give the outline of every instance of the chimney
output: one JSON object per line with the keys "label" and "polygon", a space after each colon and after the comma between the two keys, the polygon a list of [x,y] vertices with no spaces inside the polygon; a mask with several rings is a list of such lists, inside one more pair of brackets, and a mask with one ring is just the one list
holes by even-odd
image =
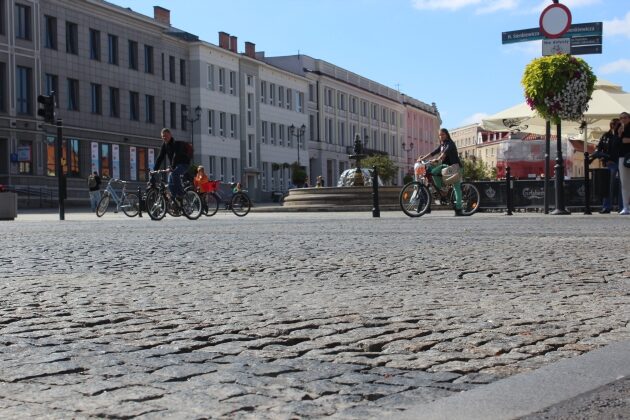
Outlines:
{"label": "chimney", "polygon": [[256,58],[255,53],[255,44],[251,42],[245,42],[245,55],[252,58]]}
{"label": "chimney", "polygon": [[224,49],[229,50],[230,39],[230,35],[227,33],[223,31],[219,32],[219,47]]}
{"label": "chimney", "polygon": [[170,26],[170,10],[164,8],[159,6],[154,6],[154,19],[159,22],[162,23],[166,24]]}
{"label": "chimney", "polygon": [[237,37],[235,36],[230,36],[230,50],[235,53],[237,52]]}

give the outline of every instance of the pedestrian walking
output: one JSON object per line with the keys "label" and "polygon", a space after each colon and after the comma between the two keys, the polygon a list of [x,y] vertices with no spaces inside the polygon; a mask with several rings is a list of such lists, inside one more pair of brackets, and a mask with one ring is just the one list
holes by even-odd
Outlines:
{"label": "pedestrian walking", "polygon": [[621,124],[618,130],[618,137],[616,144],[618,148],[619,156],[618,160],[619,174],[621,185],[622,195],[619,207],[620,207],[619,215],[630,215],[630,114],[627,112],[622,112],[619,117]]}
{"label": "pedestrian walking", "polygon": [[97,171],[95,171],[89,175],[88,180],[88,185],[90,201],[91,210],[92,212],[96,211],[97,206],[101,198],[100,190],[101,180],[100,176],[99,176]]}
{"label": "pedestrian walking", "polygon": [[599,158],[604,166],[609,170],[609,192],[603,199],[602,204],[602,208],[599,213],[604,214],[610,213],[612,209],[617,190],[617,178],[619,170],[618,163],[618,153],[615,143],[617,140],[617,132],[621,123],[617,117],[610,121],[610,129],[602,135],[597,146],[596,151],[592,156],[593,159]]}

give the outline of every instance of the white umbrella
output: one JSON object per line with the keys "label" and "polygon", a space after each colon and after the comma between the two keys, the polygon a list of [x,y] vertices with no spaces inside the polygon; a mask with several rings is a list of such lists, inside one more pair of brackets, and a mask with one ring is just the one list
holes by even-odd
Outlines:
{"label": "white umbrella", "polygon": [[[623,91],[621,87],[604,80],[598,79],[586,112],[584,118],[588,125],[588,130],[593,138],[599,137],[601,133],[609,129],[609,120],[617,116],[622,112],[630,112],[630,94]],[[546,130],[546,121],[542,118],[524,102],[481,120],[481,128],[490,131],[517,131],[544,135]],[[577,136],[580,130],[580,123],[571,121],[562,121],[562,131],[564,136]],[[556,132],[552,126],[552,135]]]}

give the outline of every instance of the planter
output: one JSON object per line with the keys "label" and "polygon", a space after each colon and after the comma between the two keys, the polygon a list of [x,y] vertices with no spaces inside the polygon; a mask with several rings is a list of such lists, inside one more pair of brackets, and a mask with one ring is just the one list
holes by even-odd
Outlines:
{"label": "planter", "polygon": [[12,192],[0,192],[0,220],[14,220],[17,216],[17,194]]}

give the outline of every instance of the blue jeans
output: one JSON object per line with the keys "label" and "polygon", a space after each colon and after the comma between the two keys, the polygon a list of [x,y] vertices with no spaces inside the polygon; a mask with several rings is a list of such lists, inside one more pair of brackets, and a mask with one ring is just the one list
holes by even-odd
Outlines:
{"label": "blue jeans", "polygon": [[185,193],[182,185],[182,181],[181,179],[182,175],[186,173],[190,165],[184,164],[178,164],[175,168],[169,175],[168,180],[168,186],[171,193],[174,197],[182,197]]}
{"label": "blue jeans", "polygon": [[[608,162],[607,166],[610,176],[609,193],[607,197],[604,197],[602,205],[602,210],[611,210],[613,205],[616,190],[617,182],[617,177],[619,170],[618,163],[614,162]],[[621,203],[621,192],[617,190],[618,194],[618,202]],[[620,210],[624,206],[620,205]]]}
{"label": "blue jeans", "polygon": [[101,198],[100,190],[97,190],[93,191],[89,191],[90,201],[91,211],[95,211],[98,204]]}

